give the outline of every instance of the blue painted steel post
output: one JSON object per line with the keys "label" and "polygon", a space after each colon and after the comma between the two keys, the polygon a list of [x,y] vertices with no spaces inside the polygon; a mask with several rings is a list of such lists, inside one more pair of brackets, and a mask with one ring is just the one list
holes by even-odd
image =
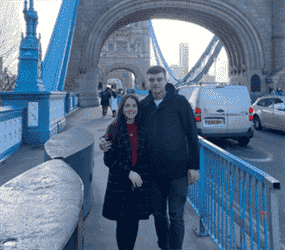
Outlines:
{"label": "blue painted steel post", "polygon": [[41,75],[41,49],[40,36],[39,39],[36,36],[36,30],[38,22],[38,18],[37,13],[33,8],[33,1],[30,2],[29,10],[26,9],[27,5],[27,1],[25,1],[25,7],[23,12],[26,23],[26,34],[25,39],[22,33],[22,38],[20,46],[20,53],[18,67],[18,77],[14,91],[17,92],[44,92],[46,87],[42,84]]}
{"label": "blue painted steel post", "polygon": [[24,115],[23,128],[23,143],[30,145],[38,145],[42,144],[49,139],[50,134],[49,127],[49,99],[51,93],[46,91],[41,79],[41,48],[40,37],[36,38],[36,29],[38,22],[37,12],[33,9],[33,1],[30,0],[29,10],[27,10],[27,1],[24,2],[24,8],[23,12],[26,23],[26,33],[25,38],[22,32],[22,38],[20,46],[20,52],[18,68],[18,77],[14,92],[1,92],[0,97],[2,100],[2,105],[21,108],[26,108],[26,114]]}
{"label": "blue painted steel post", "polygon": [[74,25],[76,19],[78,4],[78,0],[66,0],[61,2],[62,3],[53,31],[46,54],[43,64],[43,80],[45,84],[46,89],[50,91],[60,91],[63,89],[63,85],[66,73],[66,67],[67,67],[70,50],[72,44],[72,40]]}
{"label": "blue painted steel post", "polygon": [[205,180],[205,161],[204,148],[201,144],[200,146],[200,168],[199,173],[200,171],[199,186],[199,212],[200,222],[200,226],[199,230],[197,229],[194,230],[194,231],[198,237],[208,236],[208,234],[205,229],[204,223],[203,221],[206,216],[205,201],[206,198],[204,190]]}

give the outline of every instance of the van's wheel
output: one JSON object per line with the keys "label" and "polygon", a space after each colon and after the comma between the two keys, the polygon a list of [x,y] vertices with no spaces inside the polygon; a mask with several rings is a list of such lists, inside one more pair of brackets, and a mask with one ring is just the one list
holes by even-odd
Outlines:
{"label": "van's wheel", "polygon": [[242,146],[242,147],[247,145],[249,143],[250,139],[251,138],[245,137],[240,137],[242,138],[238,138],[238,140],[237,140],[240,146]]}
{"label": "van's wheel", "polygon": [[254,116],[254,128],[257,130],[261,130],[262,128],[261,122],[258,116]]}

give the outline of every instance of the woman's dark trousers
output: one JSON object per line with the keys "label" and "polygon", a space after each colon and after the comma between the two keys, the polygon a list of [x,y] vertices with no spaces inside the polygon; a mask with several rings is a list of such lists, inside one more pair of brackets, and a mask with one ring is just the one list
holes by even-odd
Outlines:
{"label": "woman's dark trousers", "polygon": [[135,245],[136,240],[139,226],[139,220],[130,218],[131,217],[127,217],[119,220],[117,220],[117,226],[116,233],[117,243],[119,250],[133,250]]}
{"label": "woman's dark trousers", "polygon": [[[162,177],[160,178],[155,178],[152,187],[152,203],[153,203],[155,226],[158,239],[158,245],[160,249],[182,250],[184,235],[184,206],[185,206],[188,189],[188,177],[184,177],[179,179],[167,180],[167,177]],[[169,224],[167,213],[167,200],[169,205],[169,212],[170,222]]]}

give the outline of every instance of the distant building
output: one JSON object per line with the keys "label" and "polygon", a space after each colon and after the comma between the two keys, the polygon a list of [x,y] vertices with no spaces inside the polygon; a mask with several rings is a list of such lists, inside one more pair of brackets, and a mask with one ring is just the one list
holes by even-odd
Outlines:
{"label": "distant building", "polygon": [[[146,81],[146,74],[147,70],[150,66],[150,45],[149,43],[150,39],[148,21],[142,21],[126,25],[111,34],[105,42],[100,53],[99,68],[99,72],[97,81],[105,83],[111,79],[118,79],[117,83],[117,87],[122,85],[124,89],[132,88],[136,85],[140,88]],[[107,76],[103,73],[108,69]],[[136,75],[134,80],[135,73]]]}
{"label": "distant building", "polygon": [[[181,79],[185,77],[189,71],[189,66],[188,62],[189,54],[189,48],[188,43],[180,43],[179,46],[179,65],[170,65],[170,67],[174,74],[176,78],[177,78]],[[169,74],[167,74],[167,76],[169,80],[169,82],[174,82]]]}
{"label": "distant building", "polygon": [[188,66],[189,48],[188,43],[180,43],[179,46],[179,55],[180,59],[179,62],[179,66],[183,69],[183,73],[185,76],[188,72],[188,67],[190,66]]}
{"label": "distant building", "polygon": [[201,82],[214,82],[216,80],[215,77],[215,76],[207,74],[205,75],[204,76],[201,80]]}

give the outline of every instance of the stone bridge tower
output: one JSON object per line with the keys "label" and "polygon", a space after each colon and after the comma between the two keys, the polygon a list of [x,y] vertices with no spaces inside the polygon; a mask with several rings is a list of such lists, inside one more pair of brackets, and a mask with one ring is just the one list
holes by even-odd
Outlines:
{"label": "stone bridge tower", "polygon": [[111,34],[104,44],[100,54],[99,65],[99,72],[97,76],[97,82],[102,82],[104,86],[108,79],[115,78],[121,80],[125,89],[134,87],[132,84],[131,72],[135,75],[135,83],[139,89],[143,88],[142,83],[146,83],[146,72],[150,65],[150,39],[148,25],[147,21],[143,21],[127,25],[117,30]]}
{"label": "stone bridge tower", "polygon": [[[285,70],[285,29],[284,20],[285,0],[261,0],[257,1],[235,0],[189,0],[185,1],[179,0],[127,0],[123,1],[117,0],[79,0],[78,12],[77,14],[72,45],[70,52],[64,90],[79,93],[79,103],[81,107],[98,105],[98,81],[105,66],[98,67],[101,59],[100,54],[106,53],[103,48],[106,42],[113,33],[123,27],[125,33],[129,32],[127,25],[156,18],[167,18],[190,22],[201,26],[209,30],[219,38],[225,48],[228,57],[229,69],[228,74],[232,83],[238,82],[248,87],[250,94],[260,94],[268,92],[270,82],[282,81]],[[103,75],[117,69],[129,70],[136,75],[138,86],[143,82],[139,78],[143,79],[145,71],[141,65],[128,62],[128,57],[121,57],[121,62],[114,66],[109,66]],[[130,44],[134,41],[126,39],[124,34],[121,41],[127,41],[127,49],[131,50]],[[141,69],[140,73],[135,73],[136,68]],[[125,46],[121,42],[120,49]],[[133,57],[132,62],[136,59],[141,59]],[[142,45],[147,43],[142,41]],[[135,68],[130,69],[131,65]],[[168,38],[171,39],[171,33]]]}

